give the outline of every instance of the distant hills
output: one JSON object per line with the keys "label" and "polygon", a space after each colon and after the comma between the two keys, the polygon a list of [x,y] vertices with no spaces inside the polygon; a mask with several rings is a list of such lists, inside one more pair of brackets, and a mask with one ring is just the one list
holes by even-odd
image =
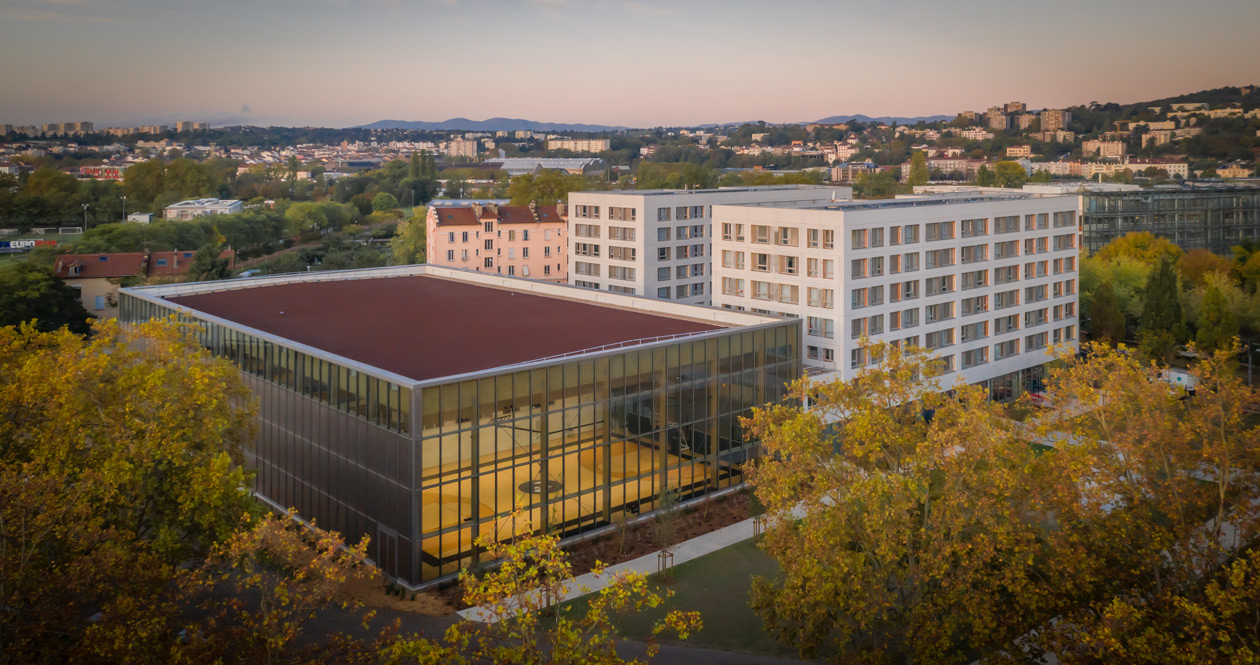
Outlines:
{"label": "distant hills", "polygon": [[619,126],[541,122],[523,119],[495,117],[486,120],[478,121],[465,118],[454,118],[439,122],[417,121],[383,120],[360,126],[357,128],[370,129],[437,130],[504,131],[534,130],[564,132],[568,131],[581,132],[598,132],[622,130],[628,128]]}
{"label": "distant hills", "polygon": [[[389,129],[453,131],[457,130],[474,131],[509,131],[530,130],[552,132],[603,132],[632,129],[628,127],[591,124],[538,122],[532,120],[497,117],[479,121],[461,117],[436,122],[422,121],[383,120],[355,127],[363,129]],[[821,124],[834,124],[852,121],[907,124],[952,120],[956,116],[940,115],[913,117],[882,116],[872,117],[860,114],[831,116],[814,122]],[[754,122],[737,123],[709,123],[693,126],[703,128],[737,126]],[[809,123],[766,123],[770,125],[793,124],[810,124]]]}
{"label": "distant hills", "polygon": [[[819,124],[834,124],[858,121],[865,123],[871,122],[889,124],[896,123],[900,125],[912,125],[922,121],[927,123],[953,120],[956,115],[939,115],[912,117],[884,116],[872,117],[860,114],[854,115],[837,115],[821,119],[813,122]],[[799,123],[803,125],[812,123]]]}

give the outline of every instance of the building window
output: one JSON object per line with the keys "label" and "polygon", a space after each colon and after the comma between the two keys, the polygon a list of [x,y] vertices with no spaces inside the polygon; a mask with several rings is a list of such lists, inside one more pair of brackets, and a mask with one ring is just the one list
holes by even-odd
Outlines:
{"label": "building window", "polygon": [[455,259],[455,251],[453,250],[448,250],[447,253],[447,260],[453,262]]}

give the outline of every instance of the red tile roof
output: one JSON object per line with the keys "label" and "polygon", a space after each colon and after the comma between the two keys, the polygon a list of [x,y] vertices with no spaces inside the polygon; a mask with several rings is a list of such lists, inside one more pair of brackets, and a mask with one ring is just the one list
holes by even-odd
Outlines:
{"label": "red tile roof", "polygon": [[[53,272],[62,279],[117,278],[135,276],[178,276],[187,274],[196,251],[180,250],[148,253],[70,254],[57,256]],[[230,258],[230,264],[234,266],[235,254],[234,250],[224,250],[218,256]]]}
{"label": "red tile roof", "polygon": [[561,223],[565,221],[560,214],[558,210],[558,206],[551,205],[539,206],[535,209],[539,223]]}
{"label": "red tile roof", "polygon": [[498,212],[499,222],[503,224],[533,224],[537,223],[532,210],[527,206],[498,206]]}
{"label": "red tile roof", "polygon": [[145,265],[145,254],[141,252],[131,253],[99,254],[67,254],[57,256],[53,271],[59,278],[77,278],[81,279],[100,278],[115,278],[144,275]]}
{"label": "red tile roof", "polygon": [[469,207],[452,207],[448,208],[436,208],[437,222],[437,226],[479,226],[480,224],[473,208]]}

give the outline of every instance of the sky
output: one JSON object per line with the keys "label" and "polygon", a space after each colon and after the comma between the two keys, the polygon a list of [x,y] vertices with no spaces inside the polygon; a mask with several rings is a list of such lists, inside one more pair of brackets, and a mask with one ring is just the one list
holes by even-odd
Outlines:
{"label": "sky", "polygon": [[841,114],[913,116],[951,114],[1020,99],[1036,110],[1098,101],[1130,103],[1228,85],[1260,84],[1260,3],[1255,0],[1061,0],[1054,2],[966,0],[333,0],[0,0],[0,124],[91,121],[99,127],[193,120],[222,124],[352,126],[382,120],[512,117],[540,121],[652,127],[748,121],[803,122]]}

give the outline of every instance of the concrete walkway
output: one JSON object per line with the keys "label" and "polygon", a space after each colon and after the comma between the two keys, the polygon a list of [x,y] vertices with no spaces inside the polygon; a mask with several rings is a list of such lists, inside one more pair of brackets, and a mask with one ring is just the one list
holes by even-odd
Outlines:
{"label": "concrete walkway", "polygon": [[[673,548],[675,566],[754,537],[754,518],[745,520],[683,542]],[[563,596],[554,602],[560,603],[602,590],[608,586],[615,575],[622,572],[631,571],[647,575],[656,573],[658,566],[657,552],[608,567],[599,575],[588,573],[566,581]],[[463,618],[470,621],[491,622],[495,620],[487,609],[482,607],[471,607],[457,613]],[[522,601],[509,603],[512,607],[531,606],[536,604]]]}

